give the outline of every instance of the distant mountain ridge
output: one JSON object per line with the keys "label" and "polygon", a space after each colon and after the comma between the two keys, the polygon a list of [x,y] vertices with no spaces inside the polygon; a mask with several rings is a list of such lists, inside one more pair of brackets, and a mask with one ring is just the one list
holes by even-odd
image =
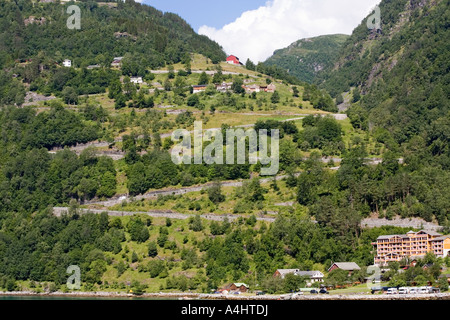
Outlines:
{"label": "distant mountain ridge", "polygon": [[295,76],[301,80],[312,83],[319,72],[333,65],[335,60],[338,55],[341,48],[349,37],[348,35],[340,34],[335,34],[303,39],[296,41],[286,48],[277,50],[274,53],[265,63],[268,65],[275,65],[288,70],[291,75]]}

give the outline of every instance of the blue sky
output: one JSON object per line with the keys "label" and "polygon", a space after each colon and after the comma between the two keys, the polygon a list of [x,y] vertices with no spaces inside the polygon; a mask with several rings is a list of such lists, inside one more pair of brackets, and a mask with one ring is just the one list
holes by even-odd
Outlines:
{"label": "blue sky", "polygon": [[205,25],[219,29],[225,25],[234,21],[245,11],[256,9],[266,4],[267,0],[229,0],[225,1],[209,0],[143,0],[144,3],[164,12],[170,12],[177,13],[191,25],[195,31],[198,31],[201,26]]}
{"label": "blue sky", "polygon": [[283,48],[300,39],[330,34],[350,34],[368,15],[372,13],[374,8],[381,0],[223,0],[140,0],[164,12],[173,12],[178,14],[190,24],[197,33],[205,35],[219,43],[224,49],[226,53],[236,55],[244,62],[249,58],[256,63],[265,60],[272,55],[275,50]]}

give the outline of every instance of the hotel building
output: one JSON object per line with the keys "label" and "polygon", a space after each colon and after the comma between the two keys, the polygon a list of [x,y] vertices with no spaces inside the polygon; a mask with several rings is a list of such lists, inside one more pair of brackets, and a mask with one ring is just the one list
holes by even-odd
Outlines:
{"label": "hotel building", "polygon": [[450,249],[450,236],[444,236],[436,232],[423,230],[418,232],[409,231],[406,235],[394,235],[380,236],[375,243],[372,243],[376,249],[377,253],[374,260],[374,265],[385,265],[392,261],[399,261],[405,258],[423,258],[427,253],[432,252],[437,257],[445,257],[449,255]]}

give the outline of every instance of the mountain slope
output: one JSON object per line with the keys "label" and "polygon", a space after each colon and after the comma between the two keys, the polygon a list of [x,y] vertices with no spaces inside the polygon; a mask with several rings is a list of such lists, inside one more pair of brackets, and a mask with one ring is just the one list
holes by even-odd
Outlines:
{"label": "mountain slope", "polygon": [[184,20],[175,14],[169,13],[163,13],[147,5],[142,5],[133,1],[110,3],[111,6],[95,2],[76,2],[81,10],[81,30],[72,30],[67,28],[67,21],[72,14],[65,13],[69,4],[47,3],[34,3],[28,0],[18,3],[11,1],[0,1],[0,19],[1,23],[0,42],[0,68],[6,65],[10,65],[16,59],[31,59],[42,51],[46,56],[55,57],[59,60],[69,58],[79,65],[83,63],[92,64],[97,63],[130,53],[138,57],[142,67],[158,68],[167,63],[176,63],[182,60],[186,54],[193,52],[202,54],[217,62],[225,59],[225,54],[220,46],[206,37],[198,35]]}
{"label": "mountain slope", "polygon": [[450,2],[446,0],[429,1],[425,0],[401,0],[389,1],[381,1],[382,30],[378,33],[368,29],[365,20],[355,30],[344,46],[334,66],[324,71],[320,76],[320,84],[335,97],[356,87],[362,94],[361,105],[368,114],[372,128],[385,128],[398,144],[407,142],[417,136],[424,140],[424,147],[434,148],[433,155],[441,156],[447,154],[444,164],[448,167],[448,154],[449,136],[448,132],[450,96],[450,24]]}
{"label": "mountain slope", "polygon": [[326,35],[313,38],[303,39],[296,41],[286,48],[275,51],[273,55],[265,63],[269,65],[275,65],[287,69],[291,75],[297,76],[300,80],[308,82],[313,82],[318,72],[333,65],[335,58],[339,53],[339,51],[349,36],[341,34],[334,35]]}

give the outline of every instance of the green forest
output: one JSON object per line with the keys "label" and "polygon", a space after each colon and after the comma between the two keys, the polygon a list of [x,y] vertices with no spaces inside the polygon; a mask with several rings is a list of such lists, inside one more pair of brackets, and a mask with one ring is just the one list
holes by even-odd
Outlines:
{"label": "green forest", "polygon": [[[77,1],[84,17],[81,31],[66,29],[65,4],[2,0],[0,8],[0,288],[8,291],[27,290],[38,292],[68,291],[66,267],[77,264],[81,269],[83,291],[158,292],[210,292],[238,280],[267,293],[287,293],[307,285],[302,277],[273,278],[276,269],[320,270],[326,274],[325,283],[331,287],[364,283],[375,254],[372,243],[381,235],[404,234],[412,229],[389,226],[367,228],[362,225],[363,218],[417,219],[442,226],[441,234],[450,233],[450,165],[449,0],[442,0],[420,6],[417,1],[381,1],[383,28],[377,33],[361,24],[349,38],[308,42],[300,41],[302,49],[327,53],[313,55],[324,68],[316,74],[297,66],[306,77],[298,77],[284,65],[247,61],[244,67],[225,64],[226,54],[217,43],[195,33],[182,18],[129,0],[122,2]],[[171,133],[178,128],[193,130],[194,121],[201,121],[204,127],[225,130],[240,127],[280,131],[280,173],[265,180],[259,176],[263,164],[207,165],[175,165],[171,158]],[[433,284],[447,290],[440,277],[442,268],[450,267],[450,258],[438,258],[430,254],[405,273],[396,272],[410,262],[391,263],[381,281],[392,286]],[[363,268],[349,276],[340,270],[327,272],[333,261],[353,261]],[[345,113],[337,114],[345,96],[351,100]],[[123,57],[120,67],[111,67],[114,57]],[[50,99],[43,101],[26,100],[32,94]],[[60,66],[65,59],[71,59],[73,67]],[[193,86],[206,86],[203,92],[194,93]],[[250,92],[247,85],[259,86],[260,92]],[[221,92],[216,85],[225,84],[231,88]],[[24,23],[32,15],[40,23]],[[263,91],[271,84],[277,88],[272,92]],[[55,208],[67,208],[60,215]],[[303,59],[313,59],[310,51]],[[143,83],[132,83],[139,76]],[[181,213],[183,219],[170,217]],[[344,44],[337,49],[334,41]],[[109,215],[112,210],[123,215]]]}
{"label": "green forest", "polygon": [[292,43],[289,47],[275,51],[273,55],[265,61],[265,64],[277,66],[288,70],[290,74],[305,82],[313,83],[318,73],[333,66],[335,58],[340,52],[340,50],[348,38],[347,35],[337,34],[339,35],[329,35],[300,40]]}
{"label": "green forest", "polygon": [[444,0],[421,8],[419,1],[385,1],[380,4],[381,14],[383,18],[382,29],[374,37],[364,23],[357,27],[337,57],[334,71],[325,71],[318,77],[322,85],[334,98],[346,91],[361,96],[352,100],[357,103],[354,108],[362,107],[363,112],[373,126],[385,131],[394,141],[408,149],[415,149],[414,144],[423,141],[423,146],[435,149],[433,154],[445,169],[449,159],[441,155],[449,153],[441,149],[448,147],[448,137],[441,136],[440,132],[447,131],[449,116],[449,41],[449,2]]}

